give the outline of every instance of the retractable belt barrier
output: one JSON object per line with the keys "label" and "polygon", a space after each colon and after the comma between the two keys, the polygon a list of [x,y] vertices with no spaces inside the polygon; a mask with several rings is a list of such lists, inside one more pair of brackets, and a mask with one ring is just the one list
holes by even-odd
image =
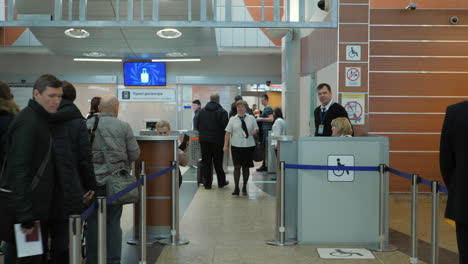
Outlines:
{"label": "retractable belt barrier", "polygon": [[[140,179],[118,192],[111,196],[107,197],[107,204],[111,203],[115,201],[131,191],[136,188],[143,185],[143,179]],[[147,181],[149,181],[153,179],[161,176],[175,169],[176,167],[174,166],[170,166],[172,167],[162,168],[157,167],[153,168],[147,168],[150,169],[164,169],[161,171],[147,176]],[[97,203],[95,202],[83,213],[81,215],[82,220],[85,221],[97,208]]]}
{"label": "retractable belt barrier", "polygon": [[[415,264],[418,262],[417,253],[417,204],[418,184],[420,183],[431,188],[432,198],[432,209],[431,242],[432,247],[431,252],[431,264],[438,264],[438,252],[439,248],[438,244],[439,236],[439,192],[448,193],[447,187],[440,185],[438,181],[430,181],[421,177],[417,174],[408,174],[389,167],[383,164],[377,166],[332,166],[310,165],[286,164],[282,161],[282,170],[287,169],[310,170],[317,170],[324,171],[333,170],[364,171],[370,172],[374,171],[379,172],[381,179],[381,190],[380,194],[381,198],[381,215],[384,215],[383,208],[384,195],[385,174],[390,173],[412,181],[412,190],[411,237],[411,252],[410,263]],[[380,223],[380,246],[373,250],[382,251],[388,251],[396,249],[391,247],[390,245],[385,245],[383,239],[385,234],[383,232],[384,219],[381,216]],[[281,227],[279,232],[284,233],[284,226]],[[284,178],[281,178],[280,184],[284,185]],[[279,173],[284,176],[284,170]],[[285,198],[281,196],[280,199]]]}

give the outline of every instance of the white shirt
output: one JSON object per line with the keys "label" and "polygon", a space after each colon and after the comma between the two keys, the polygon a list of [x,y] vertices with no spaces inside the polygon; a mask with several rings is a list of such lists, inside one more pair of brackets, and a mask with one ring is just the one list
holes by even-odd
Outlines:
{"label": "white shirt", "polygon": [[[255,142],[253,136],[249,135],[246,139],[246,135],[242,127],[242,123],[238,115],[231,117],[225,131],[231,133],[231,145],[235,147],[251,147],[255,146]],[[246,114],[244,120],[246,124],[248,132],[254,130],[258,130],[258,126],[256,120],[252,115]]]}
{"label": "white shirt", "polygon": [[333,106],[334,102],[332,101],[330,101],[328,105],[325,106],[327,107],[323,107],[321,104],[320,109],[320,110],[322,113],[324,108],[326,113],[327,110],[328,111],[332,104]]}
{"label": "white shirt", "polygon": [[[286,133],[286,125],[285,120],[281,118],[277,118],[274,123],[272,129],[272,136],[278,136],[285,135]],[[272,143],[270,143],[274,146],[277,146],[277,140],[272,140]]]}

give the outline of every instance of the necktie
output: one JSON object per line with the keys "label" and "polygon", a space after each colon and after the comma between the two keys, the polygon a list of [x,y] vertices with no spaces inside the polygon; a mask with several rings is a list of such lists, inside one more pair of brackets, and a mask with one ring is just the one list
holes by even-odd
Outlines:
{"label": "necktie", "polygon": [[245,115],[244,117],[240,117],[239,115],[239,117],[241,121],[241,126],[246,135],[245,138],[248,138],[249,137],[249,133],[244,119],[245,119]]}

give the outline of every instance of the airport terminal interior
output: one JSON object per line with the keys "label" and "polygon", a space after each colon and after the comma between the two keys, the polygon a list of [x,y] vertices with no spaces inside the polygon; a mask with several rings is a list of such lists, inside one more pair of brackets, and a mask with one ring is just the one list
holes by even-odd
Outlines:
{"label": "airport terminal interior", "polygon": [[[195,264],[356,263],[402,264],[406,263],[457,264],[459,260],[455,222],[445,217],[447,189],[442,177],[439,160],[441,131],[447,107],[468,99],[468,1],[462,0],[0,0],[0,80],[9,84],[15,102],[22,109],[28,105],[36,79],[43,74],[52,74],[73,84],[78,94],[74,102],[84,117],[88,114],[92,97],[115,95],[119,101],[118,119],[128,122],[142,151],[133,171],[138,178],[154,175],[178,162],[177,147],[186,135],[189,139],[189,160],[187,166],[179,166],[183,179],[179,190],[176,168],[148,181],[145,200],[124,206],[121,220],[122,236],[122,263]],[[204,187],[199,133],[194,126],[194,101],[199,100],[203,109],[214,94],[219,95],[219,103],[228,113],[239,94],[249,107],[264,111],[267,107],[282,109],[287,131],[282,135],[265,135],[263,162],[257,160],[251,168],[246,194],[235,195],[233,154],[225,151],[222,163],[229,185],[218,189],[217,172],[205,168],[213,177],[212,189]],[[329,84],[332,102],[342,105],[352,126],[352,137],[322,137],[324,116],[319,111],[321,100],[316,87],[323,83]],[[80,238],[72,264],[86,263],[85,241]],[[171,125],[170,137],[157,136],[155,126],[164,119]],[[265,104],[262,96],[266,94],[269,99]]]}

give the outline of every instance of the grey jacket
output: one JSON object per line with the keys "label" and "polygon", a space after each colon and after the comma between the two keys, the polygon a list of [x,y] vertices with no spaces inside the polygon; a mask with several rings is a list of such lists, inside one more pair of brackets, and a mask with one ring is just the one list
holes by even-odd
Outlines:
{"label": "grey jacket", "polygon": [[[100,120],[99,121],[97,129],[95,132],[95,137],[92,148],[94,169],[98,185],[104,185],[106,176],[110,175],[115,171],[122,169],[129,169],[131,162],[137,160],[140,154],[140,150],[131,128],[129,124],[114,117],[110,114],[98,114]],[[87,125],[88,129],[92,129],[96,118],[94,117],[87,121]],[[107,155],[108,164],[104,155],[105,151]]]}

